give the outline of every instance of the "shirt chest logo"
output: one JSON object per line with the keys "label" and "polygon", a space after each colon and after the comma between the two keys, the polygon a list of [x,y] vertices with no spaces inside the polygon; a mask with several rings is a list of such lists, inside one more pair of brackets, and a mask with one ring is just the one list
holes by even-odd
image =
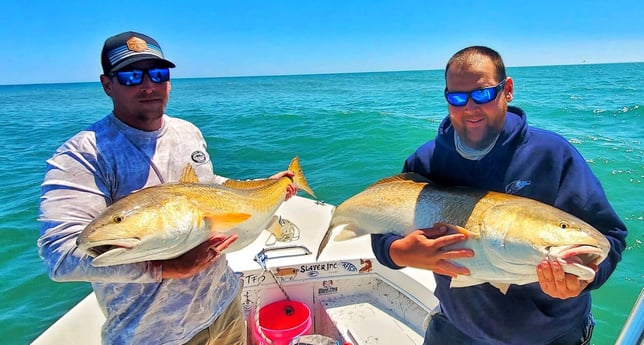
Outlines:
{"label": "shirt chest logo", "polygon": [[506,185],[505,189],[505,193],[510,194],[516,194],[521,190],[531,184],[531,181],[525,180],[516,180]]}

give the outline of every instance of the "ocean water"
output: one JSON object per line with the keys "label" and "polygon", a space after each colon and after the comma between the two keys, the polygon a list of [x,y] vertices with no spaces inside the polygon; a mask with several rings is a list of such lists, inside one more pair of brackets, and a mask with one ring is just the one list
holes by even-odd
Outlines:
{"label": "ocean water", "polygon": [[[337,204],[381,177],[399,172],[404,159],[418,146],[435,135],[437,126],[447,112],[442,93],[444,87],[443,70],[424,71],[233,78],[175,79],[167,113],[192,121],[203,130],[216,171],[221,175],[238,178],[266,177],[285,169],[293,156],[298,155],[311,186],[322,201]],[[593,294],[593,312],[598,322],[592,344],[605,345],[614,343],[644,283],[642,238],[644,230],[644,63],[582,65],[508,68],[515,82],[514,104],[527,110],[529,124],[559,132],[578,148],[602,183],[612,204],[630,231],[623,260],[608,282]],[[49,280],[35,247],[40,228],[37,222],[39,189],[45,167],[44,162],[63,141],[110,111],[111,101],[96,83],[0,86],[0,185],[0,228],[2,248],[0,255],[0,328],[4,344],[28,344],[90,291],[89,283],[57,283]]]}

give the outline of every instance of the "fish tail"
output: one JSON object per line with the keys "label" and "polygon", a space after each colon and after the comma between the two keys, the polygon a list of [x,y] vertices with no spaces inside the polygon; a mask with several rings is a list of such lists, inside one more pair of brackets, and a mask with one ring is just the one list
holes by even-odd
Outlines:
{"label": "fish tail", "polygon": [[304,175],[300,165],[299,159],[296,155],[289,165],[288,170],[294,173],[293,180],[294,183],[297,188],[303,190],[311,196],[317,199],[314,192],[310,187]]}

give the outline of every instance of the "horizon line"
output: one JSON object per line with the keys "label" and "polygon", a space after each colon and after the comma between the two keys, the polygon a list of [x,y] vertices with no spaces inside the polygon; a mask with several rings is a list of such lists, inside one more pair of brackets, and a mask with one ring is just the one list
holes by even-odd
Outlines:
{"label": "horizon line", "polygon": [[[383,73],[413,72],[434,71],[440,71],[445,69],[443,68],[437,68],[433,69],[420,69],[398,70],[364,71],[331,72],[319,73],[304,73],[282,74],[245,75],[215,76],[191,76],[173,77],[172,79],[178,80],[183,79],[207,79],[240,78],[284,77],[303,76],[316,76],[329,75],[352,74]],[[610,62],[598,62],[594,63],[584,61],[580,63],[544,64],[542,65],[520,65],[506,66],[507,69],[516,68],[550,67],[588,65],[626,64],[633,64],[644,63],[644,61],[632,61]],[[0,87],[5,86],[21,86],[44,85],[72,84],[95,83],[100,83],[99,79],[94,81],[78,81],[56,82],[44,82],[22,83],[16,83],[0,84]]]}

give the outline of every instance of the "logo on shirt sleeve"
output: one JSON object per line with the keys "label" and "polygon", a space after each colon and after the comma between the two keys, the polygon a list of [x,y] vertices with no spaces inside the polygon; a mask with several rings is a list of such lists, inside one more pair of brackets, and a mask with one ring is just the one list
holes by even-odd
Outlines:
{"label": "logo on shirt sleeve", "polygon": [[191,156],[192,161],[199,164],[207,162],[208,158],[207,154],[205,152],[201,151],[194,151],[191,155]]}

